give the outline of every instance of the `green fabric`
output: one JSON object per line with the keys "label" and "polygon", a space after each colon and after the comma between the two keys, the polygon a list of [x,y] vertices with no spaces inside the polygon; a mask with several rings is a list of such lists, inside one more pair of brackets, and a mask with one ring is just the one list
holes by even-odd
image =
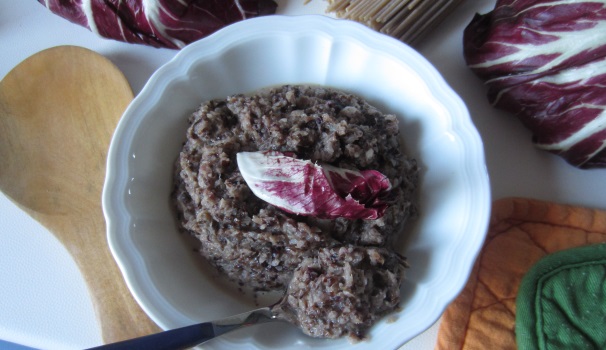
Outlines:
{"label": "green fabric", "polygon": [[516,341],[519,349],[539,349],[544,350],[567,349],[606,349],[606,244],[596,244],[562,251],[548,255],[535,264],[526,274],[522,280],[516,301]]}

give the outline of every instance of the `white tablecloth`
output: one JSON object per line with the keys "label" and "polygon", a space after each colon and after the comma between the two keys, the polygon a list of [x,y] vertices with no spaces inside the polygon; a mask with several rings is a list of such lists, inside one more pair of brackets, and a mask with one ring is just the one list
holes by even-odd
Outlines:
{"label": "white tablecloth", "polygon": [[[101,336],[84,282],[75,264],[67,252],[51,234],[25,214],[0,193],[0,331],[0,339],[33,347],[48,349],[76,349],[101,344]],[[467,0],[417,48],[438,68],[467,104],[474,121],[484,140],[488,166],[494,198],[521,196],[606,209],[606,196],[603,189],[606,170],[580,170],[573,168],[557,157],[535,149],[530,142],[530,134],[512,115],[492,109],[486,101],[484,85],[465,67],[462,55],[462,31],[476,12],[484,13],[493,8],[496,0]],[[12,68],[31,55],[47,48],[60,45],[77,45],[91,49],[109,58],[124,72],[135,94],[139,92],[152,73],[175,55],[176,51],[128,44],[98,38],[89,31],[52,14],[34,0],[25,1],[0,0],[0,78],[4,77]],[[323,13],[325,2],[317,0],[306,6],[302,5],[303,0],[282,0],[280,13],[292,14]],[[404,349],[433,349],[438,328],[434,326],[406,345]],[[0,348],[8,346],[0,341]]]}

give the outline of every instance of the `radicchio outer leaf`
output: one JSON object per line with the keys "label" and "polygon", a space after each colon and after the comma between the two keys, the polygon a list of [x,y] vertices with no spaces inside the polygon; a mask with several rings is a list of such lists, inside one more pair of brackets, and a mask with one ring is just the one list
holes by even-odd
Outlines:
{"label": "radicchio outer leaf", "polygon": [[302,160],[291,157],[278,152],[239,152],[237,156],[238,167],[244,179],[251,190],[257,197],[288,212],[305,216],[313,216],[323,219],[333,219],[341,217],[352,219],[376,219],[382,217],[388,206],[386,199],[391,188],[390,180],[379,172],[374,170],[349,170],[327,165],[317,165],[308,160]]}
{"label": "radicchio outer leaf", "polygon": [[496,107],[516,114],[533,133],[533,140],[538,148],[557,154],[573,165],[581,168],[606,167],[606,0],[498,0],[494,10],[484,15],[476,15],[464,32],[464,56],[468,65],[488,85],[488,99]]}
{"label": "radicchio outer leaf", "polygon": [[177,49],[206,36],[229,24],[248,18],[275,13],[278,4],[271,0],[37,0],[54,13],[72,22],[85,27],[103,37],[133,43]]}

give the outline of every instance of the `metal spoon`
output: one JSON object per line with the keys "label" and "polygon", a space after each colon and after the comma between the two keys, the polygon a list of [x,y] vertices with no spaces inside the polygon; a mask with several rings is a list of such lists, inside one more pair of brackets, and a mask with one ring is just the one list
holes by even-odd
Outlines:
{"label": "metal spoon", "polygon": [[279,302],[272,306],[257,309],[219,320],[192,325],[166,331],[128,340],[112,343],[89,349],[118,350],[134,350],[138,349],[153,350],[171,350],[184,349],[199,345],[205,342],[221,335],[243,327],[279,320],[286,321],[287,318],[283,317],[282,310]]}

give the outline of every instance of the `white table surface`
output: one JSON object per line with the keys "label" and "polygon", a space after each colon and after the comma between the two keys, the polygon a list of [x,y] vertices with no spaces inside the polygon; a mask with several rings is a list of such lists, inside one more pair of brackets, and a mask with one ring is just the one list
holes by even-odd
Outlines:
{"label": "white table surface", "polygon": [[[55,237],[24,213],[0,192],[0,324],[0,349],[15,347],[3,341],[44,349],[75,349],[100,345],[101,336],[84,282],[73,260]],[[606,197],[603,184],[606,177],[606,169],[594,170],[581,170],[574,168],[555,156],[536,150],[530,142],[530,134],[514,116],[493,109],[486,102],[484,85],[465,66],[462,55],[462,31],[476,12],[485,13],[494,7],[495,0],[465,0],[457,10],[418,46],[419,51],[432,62],[467,104],[473,119],[484,140],[487,162],[494,199],[512,196],[520,196],[606,209]],[[98,38],[87,30],[52,14],[35,0],[0,0],[0,79],[26,58],[44,49],[60,45],[77,45],[91,49],[109,58],[124,72],[135,94],[139,92],[152,73],[175,55],[176,51],[128,44]],[[317,0],[306,6],[302,5],[303,0],[282,0],[280,12],[288,14],[318,14],[324,12],[325,2]],[[430,349],[434,348],[438,324],[405,345],[403,349]]]}

